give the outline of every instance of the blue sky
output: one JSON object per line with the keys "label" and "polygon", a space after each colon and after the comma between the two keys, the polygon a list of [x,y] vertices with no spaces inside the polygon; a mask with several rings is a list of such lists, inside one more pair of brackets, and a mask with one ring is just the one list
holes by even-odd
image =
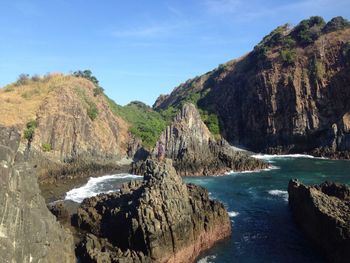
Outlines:
{"label": "blue sky", "polygon": [[264,36],[279,25],[286,23],[296,24],[302,19],[315,15],[322,15],[326,20],[339,15],[350,18],[350,0],[306,0],[302,1],[268,0],[180,0],[176,1],[158,0],[135,0],[131,1],[93,0],[0,0],[0,87],[15,80],[20,73],[37,74],[44,74],[48,72],[62,72],[66,73],[79,69],[91,69],[105,89],[106,93],[118,103],[123,105],[133,100],[142,100],[151,106],[159,94],[169,93],[173,88],[188,79],[204,73],[231,59],[236,58],[250,51]]}

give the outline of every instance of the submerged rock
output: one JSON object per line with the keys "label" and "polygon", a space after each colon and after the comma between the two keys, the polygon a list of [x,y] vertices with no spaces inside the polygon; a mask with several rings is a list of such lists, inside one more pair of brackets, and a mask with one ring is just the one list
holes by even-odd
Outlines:
{"label": "submerged rock", "polygon": [[222,203],[210,200],[206,189],[191,184],[187,185],[183,183],[181,178],[173,168],[171,160],[166,159],[163,163],[158,163],[148,160],[146,164],[146,170],[143,181],[134,181],[123,185],[119,193],[104,194],[85,199],[78,210],[77,219],[77,226],[89,233],[79,247],[78,256],[89,262],[98,262],[103,258],[107,262],[193,262],[200,253],[209,248],[216,242],[231,235],[231,226],[229,217]]}
{"label": "submerged rock", "polygon": [[[232,170],[237,171],[263,169],[269,166],[262,161],[253,158],[243,151],[237,151],[224,140],[216,140],[202,120],[197,108],[192,103],[185,103],[181,110],[176,116],[172,122],[161,135],[158,144],[164,146],[164,154],[166,158],[173,159],[176,171],[181,175],[212,175],[223,174]],[[153,151],[153,156],[157,156],[158,146]]]}
{"label": "submerged rock", "polygon": [[349,262],[350,256],[350,188],[345,185],[327,182],[314,186],[306,186],[296,180],[291,180],[288,187],[289,199],[289,203],[292,209],[296,221],[300,226],[304,233],[309,237],[312,242],[323,250],[327,256],[328,262],[339,263],[344,263]]}

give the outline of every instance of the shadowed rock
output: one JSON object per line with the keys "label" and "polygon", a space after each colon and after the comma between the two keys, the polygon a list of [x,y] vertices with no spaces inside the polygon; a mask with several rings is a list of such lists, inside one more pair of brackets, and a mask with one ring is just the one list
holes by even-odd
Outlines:
{"label": "shadowed rock", "polygon": [[209,199],[207,190],[198,186],[185,184],[172,166],[171,160],[166,159],[164,163],[158,163],[148,160],[146,164],[146,169],[143,182],[131,182],[122,186],[120,193],[104,194],[84,200],[81,206],[78,210],[77,221],[78,226],[90,233],[80,245],[78,255],[84,259],[96,263],[101,256],[106,257],[107,262],[119,262],[115,260],[124,257],[125,262],[193,262],[202,251],[211,247],[215,242],[229,236],[231,232],[231,226],[229,218],[223,204]]}
{"label": "shadowed rock", "polygon": [[41,197],[36,175],[26,168],[26,164],[18,164],[14,162],[17,152],[20,139],[20,134],[14,128],[7,128],[0,126],[0,261],[5,263],[10,262],[18,263],[27,262],[40,262],[63,263],[75,262],[74,247],[72,235],[61,226],[47,208],[44,199]]}
{"label": "shadowed rock", "polygon": [[289,203],[292,209],[296,221],[300,226],[303,231],[310,239],[314,244],[321,248],[327,256],[328,262],[339,263],[344,263],[349,262],[350,256],[350,188],[344,185],[326,182],[315,186],[306,186],[296,180],[291,180],[288,187],[289,199]]}

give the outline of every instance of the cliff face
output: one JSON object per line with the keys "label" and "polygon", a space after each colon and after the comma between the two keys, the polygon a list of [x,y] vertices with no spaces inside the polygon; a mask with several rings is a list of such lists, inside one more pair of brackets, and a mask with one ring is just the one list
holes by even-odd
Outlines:
{"label": "cliff face", "polygon": [[[233,170],[251,170],[265,168],[269,165],[250,157],[246,153],[235,151],[226,141],[216,141],[214,137],[203,122],[199,113],[195,106],[189,103],[185,103],[181,110],[176,116],[172,122],[161,135],[158,143],[163,145],[165,152],[165,157],[173,159],[176,170],[180,175],[210,175],[221,174]],[[153,150],[153,155],[157,156],[158,146]]]}
{"label": "cliff face", "polygon": [[311,241],[322,249],[326,255],[329,262],[340,263],[344,263],[349,261],[350,255],[350,189],[345,185],[340,185],[327,182],[317,186],[306,186],[297,181],[290,181],[288,188],[289,198],[289,203],[293,211],[295,219],[301,228]]}
{"label": "cliff face", "polygon": [[172,166],[171,160],[165,160],[164,164],[147,161],[144,182],[133,182],[123,185],[119,193],[105,194],[84,200],[78,211],[77,222],[78,226],[89,233],[81,244],[78,254],[85,260],[89,262],[99,262],[103,257],[108,262],[116,262],[120,258],[124,257],[123,262],[194,262],[195,258],[204,250],[210,247],[217,241],[229,236],[231,232],[231,225],[227,212],[221,203],[209,199],[207,191],[203,188],[192,185],[185,185]]}
{"label": "cliff face", "polygon": [[320,18],[312,18],[302,22],[292,29],[287,26],[279,27],[264,39],[252,52],[241,58],[231,61],[204,75],[188,81],[175,89],[170,95],[159,97],[154,106],[157,110],[165,109],[170,106],[177,107],[184,101],[191,100],[201,108],[217,115],[221,125],[221,134],[232,144],[245,146],[253,151],[290,152],[314,151],[319,154],[326,153],[330,155],[335,154],[347,156],[350,149],[349,133],[350,121],[350,73],[350,34],[349,23],[341,18],[335,18],[325,25]]}
{"label": "cliff face", "polygon": [[74,245],[72,235],[63,228],[56,220],[46,207],[45,200],[41,197],[36,175],[31,173],[25,164],[14,164],[15,157],[22,154],[17,152],[20,139],[20,135],[16,129],[0,126],[0,233],[0,254],[1,262],[9,263],[16,262],[20,263],[25,262],[48,262],[57,263],[75,262]]}
{"label": "cliff face", "polygon": [[24,153],[24,158],[34,166],[43,167],[43,175],[55,166],[59,170],[59,164],[66,163],[73,163],[78,161],[82,163],[99,162],[116,161],[127,155],[128,126],[122,119],[113,114],[105,97],[101,94],[96,94],[96,87],[92,82],[80,77],[57,75],[53,75],[34,80],[27,80],[23,83],[9,85],[0,91],[0,112],[1,116],[0,123],[8,127],[14,126],[22,131],[20,151]]}

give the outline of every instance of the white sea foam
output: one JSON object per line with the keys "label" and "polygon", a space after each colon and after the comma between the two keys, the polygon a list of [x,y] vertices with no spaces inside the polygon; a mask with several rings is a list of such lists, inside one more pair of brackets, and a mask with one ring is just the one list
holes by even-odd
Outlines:
{"label": "white sea foam", "polygon": [[283,190],[273,189],[275,190],[270,190],[267,192],[271,195],[276,196],[283,198],[283,200],[288,201],[288,192]]}
{"label": "white sea foam", "polygon": [[215,261],[211,261],[216,259],[216,255],[210,255],[208,256],[207,256],[198,260],[197,263],[210,263]]}
{"label": "white sea foam", "polygon": [[232,171],[234,170],[225,173],[225,175],[240,174],[257,173],[265,171],[269,171],[277,169],[281,169],[280,168],[276,166],[271,165],[267,168],[254,170],[236,171]]}
{"label": "white sea foam", "polygon": [[104,189],[98,186],[103,183],[107,183],[109,181],[119,179],[129,179],[127,178],[133,179],[142,178],[142,176],[133,175],[129,174],[117,174],[115,175],[108,175],[100,177],[91,177],[86,184],[78,188],[75,188],[71,190],[66,193],[65,200],[72,200],[72,201],[80,203],[81,202],[86,198],[90,197],[95,196],[101,193],[108,193],[113,192],[115,191],[109,190],[110,191],[102,190]]}
{"label": "white sea foam", "polygon": [[231,211],[232,212],[228,212],[229,217],[233,218],[231,217],[237,217],[239,214],[239,212]]}
{"label": "white sea foam", "polygon": [[[282,159],[291,158],[309,158],[313,159],[318,157],[311,156],[313,155],[299,154],[291,154],[279,155],[275,154],[271,155],[267,154],[255,154],[250,156],[257,159],[268,160],[280,158]],[[319,159],[325,159],[323,158],[318,158]]]}

